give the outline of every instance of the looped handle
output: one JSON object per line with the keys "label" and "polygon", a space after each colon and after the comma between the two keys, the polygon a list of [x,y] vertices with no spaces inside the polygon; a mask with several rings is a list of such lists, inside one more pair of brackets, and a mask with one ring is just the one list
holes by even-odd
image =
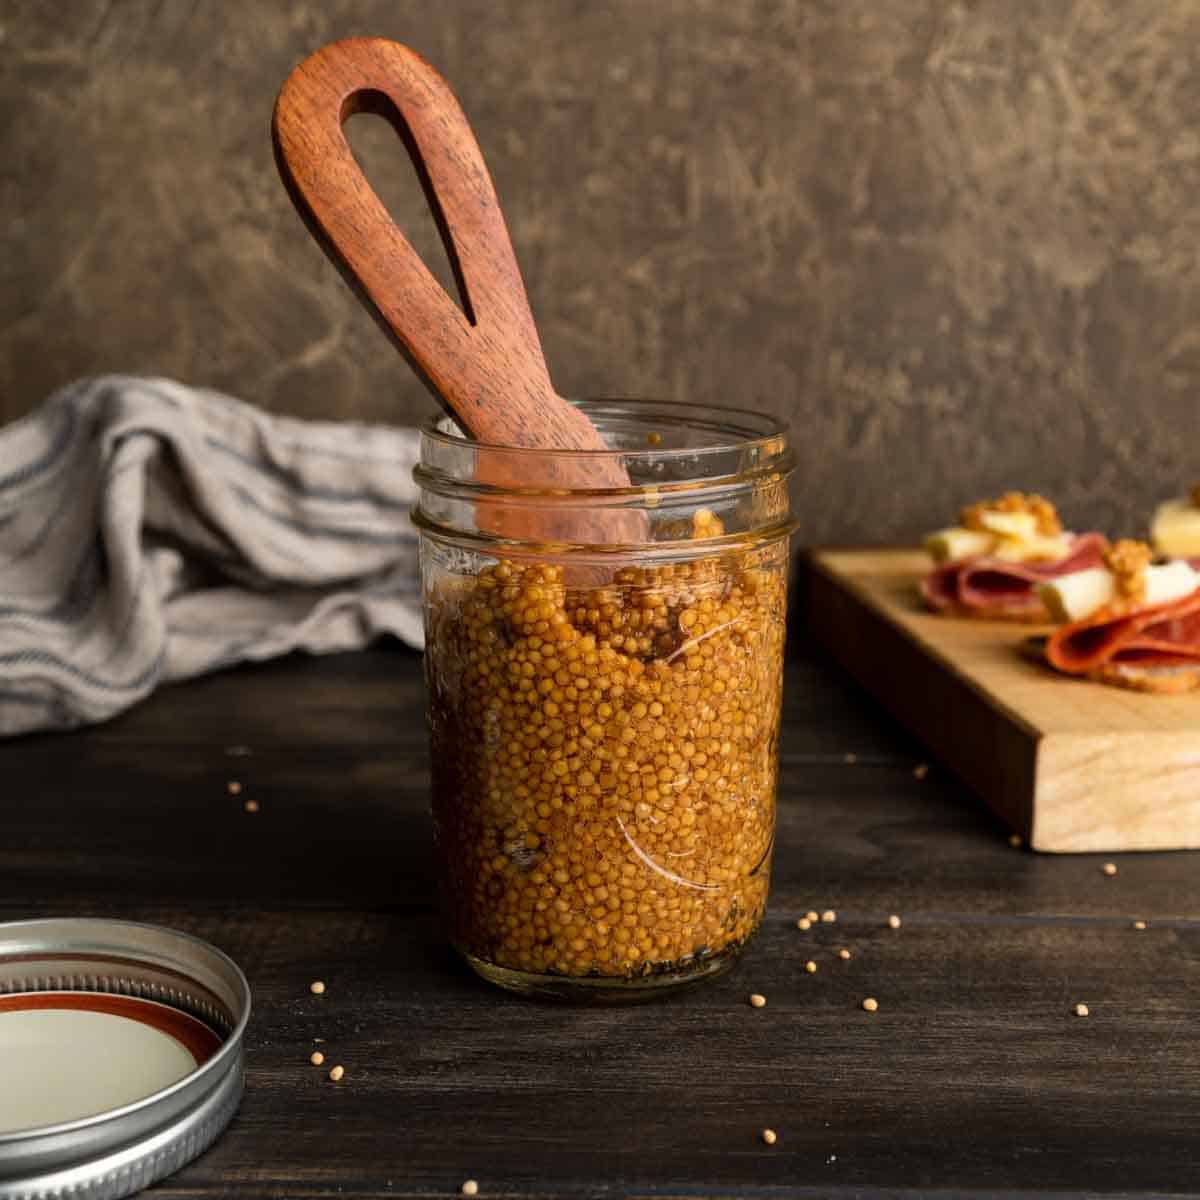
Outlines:
{"label": "looped handle", "polygon": [[[326,45],[299,64],[283,83],[273,113],[273,138],[278,169],[293,200],[317,241],[363,298],[419,374],[475,439],[504,445],[597,448],[604,445],[586,418],[554,392],[513,250],[488,170],[464,114],[443,78],[412,49],[384,39],[358,37]],[[448,296],[395,223],[359,168],[343,131],[344,120],[362,110],[388,117],[408,147],[453,266],[467,315]]]}

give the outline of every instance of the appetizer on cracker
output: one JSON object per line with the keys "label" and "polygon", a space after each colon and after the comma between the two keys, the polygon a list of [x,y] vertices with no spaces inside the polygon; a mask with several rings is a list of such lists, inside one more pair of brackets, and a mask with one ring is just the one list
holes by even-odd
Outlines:
{"label": "appetizer on cracker", "polygon": [[1123,539],[1106,550],[1100,565],[1043,582],[1037,591],[1053,617],[1066,622],[1044,641],[1044,661],[1060,672],[1142,691],[1171,694],[1192,690],[1200,684],[1200,571],[1182,559],[1156,564],[1150,545]]}
{"label": "appetizer on cracker", "polygon": [[937,567],[921,582],[921,592],[928,606],[936,612],[976,618],[1044,622],[1050,619],[1037,586],[1054,578],[1099,566],[1108,540],[1098,533],[1076,534],[1064,531],[1054,506],[1040,495],[1010,492],[997,499],[980,502],[962,509],[958,525],[930,534],[924,542]]}

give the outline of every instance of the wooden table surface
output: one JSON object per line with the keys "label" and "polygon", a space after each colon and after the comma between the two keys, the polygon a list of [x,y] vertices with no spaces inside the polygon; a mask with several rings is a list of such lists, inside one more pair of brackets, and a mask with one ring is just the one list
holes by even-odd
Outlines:
{"label": "wooden table surface", "polygon": [[[1195,1011],[1200,970],[1200,859],[1193,854],[1122,855],[1110,877],[1098,857],[1043,857],[1009,847],[1005,830],[935,763],[921,773],[924,752],[807,647],[794,648],[787,676],[777,851],[770,908],[757,941],[731,976],[648,1006],[603,1011],[532,1004],[488,988],[457,963],[443,943],[433,898],[420,658],[387,645],[360,655],[291,659],[169,688],[109,726],[71,735],[25,738],[1,746],[0,920],[63,914],[107,915],[165,923],[212,940],[243,965],[254,991],[246,1096],[234,1123],[212,1151],[154,1190],[163,1197],[453,1196],[472,1177],[486,1196],[1013,1196],[1044,1193],[1158,1195],[1200,1190],[1200,1048]],[[795,920],[808,909],[836,909],[837,921],[801,933]],[[308,1065],[318,1037],[327,1067]],[[331,1063],[345,1064],[339,1085],[326,1078]],[[759,1140],[764,1126],[779,1132],[773,1148]],[[749,992],[765,994],[766,1008],[749,1007]]]}

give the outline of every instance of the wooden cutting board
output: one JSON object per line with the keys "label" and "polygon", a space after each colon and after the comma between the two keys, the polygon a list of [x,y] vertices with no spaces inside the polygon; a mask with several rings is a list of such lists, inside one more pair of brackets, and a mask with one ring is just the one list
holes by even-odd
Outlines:
{"label": "wooden cutting board", "polygon": [[926,555],[914,550],[843,550],[811,552],[805,577],[808,621],[819,642],[979,794],[1035,850],[1061,852],[1200,848],[1200,693],[1172,697],[1147,695],[1058,676],[1021,656],[1017,647],[1039,627],[962,620],[931,615],[921,604],[915,585],[930,563]]}

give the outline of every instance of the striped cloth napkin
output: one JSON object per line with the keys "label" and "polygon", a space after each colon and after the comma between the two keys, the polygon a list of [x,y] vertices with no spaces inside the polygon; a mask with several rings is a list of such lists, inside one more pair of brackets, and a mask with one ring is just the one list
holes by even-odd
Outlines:
{"label": "striped cloth napkin", "polygon": [[139,701],[161,684],[299,649],[317,654],[360,647],[388,632],[419,648],[422,637],[416,534],[409,520],[418,443],[414,430],[271,417],[227,396],[161,379],[109,376],[80,381],[56,393],[34,413],[0,431],[0,736],[104,721]]}

